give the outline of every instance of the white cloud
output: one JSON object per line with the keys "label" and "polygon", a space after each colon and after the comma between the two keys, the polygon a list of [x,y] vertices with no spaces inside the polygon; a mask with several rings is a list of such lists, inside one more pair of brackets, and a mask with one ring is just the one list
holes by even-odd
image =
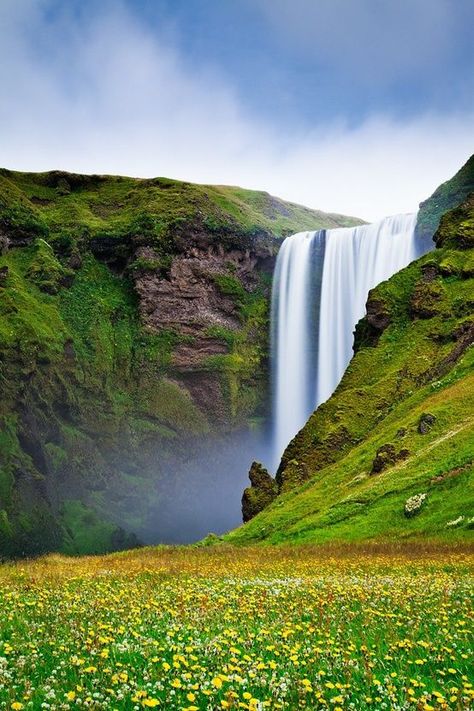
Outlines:
{"label": "white cloud", "polygon": [[[269,126],[245,111],[223,77],[199,67],[189,68],[163,35],[151,34],[117,3],[103,5],[103,11],[73,19],[66,13],[53,21],[46,21],[40,9],[48,5],[47,0],[3,0],[0,16],[0,78],[4,99],[0,105],[0,164],[18,170],[43,170],[59,168],[80,172],[120,173],[145,177],[163,175],[199,182],[236,184],[269,192],[314,207],[374,219],[387,214],[412,210],[465,161],[472,150],[473,115],[428,115],[405,122],[377,115],[356,129],[340,124],[303,135],[276,124]],[[34,51],[33,37],[42,37],[43,49],[39,55]]]}

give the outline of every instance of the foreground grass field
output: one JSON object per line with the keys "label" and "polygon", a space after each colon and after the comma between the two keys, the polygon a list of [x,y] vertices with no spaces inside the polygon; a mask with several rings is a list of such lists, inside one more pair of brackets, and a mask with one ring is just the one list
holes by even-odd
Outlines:
{"label": "foreground grass field", "polygon": [[220,546],[212,548],[154,548],[100,557],[70,559],[57,556],[0,566],[0,709],[67,709],[81,707],[93,709],[135,709],[159,707],[166,710],[262,709],[472,709],[472,591],[474,554],[466,548],[414,547],[397,550],[385,547],[317,548],[236,548]]}

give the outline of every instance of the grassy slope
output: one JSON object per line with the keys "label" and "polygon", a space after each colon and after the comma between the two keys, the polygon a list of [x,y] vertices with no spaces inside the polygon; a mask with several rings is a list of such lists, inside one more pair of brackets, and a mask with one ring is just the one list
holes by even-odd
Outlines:
{"label": "grassy slope", "polygon": [[[471,346],[457,359],[456,351],[463,339],[471,342],[474,323],[474,201],[472,197],[464,206],[445,215],[437,235],[439,248],[414,263],[375,289],[370,296],[390,314],[391,322],[375,346],[366,321],[358,327],[358,350],[334,395],[316,411],[285,452],[277,478],[282,492],[275,502],[248,523],[226,537],[237,544],[260,540],[301,542],[354,541],[365,539],[409,538],[420,535],[447,539],[472,537],[472,525],[469,520],[474,514],[473,461],[474,457],[474,353]],[[371,474],[372,464],[378,448],[388,443],[409,450],[409,455],[378,474]],[[427,493],[427,502],[418,515],[409,519],[403,514],[407,498],[419,493]],[[427,412],[436,416],[436,423],[426,435],[418,432],[419,416]],[[419,318],[419,308],[431,310],[431,317]],[[445,525],[461,516],[465,517],[458,526],[449,527]],[[433,282],[425,275],[430,271],[436,273]]]}
{"label": "grassy slope", "polygon": [[326,213],[318,210],[314,210],[294,203],[283,201],[264,192],[248,190],[237,187],[227,186],[199,186],[205,190],[209,190],[211,198],[217,202],[220,207],[232,214],[240,221],[245,221],[250,225],[261,225],[278,236],[285,236],[300,230],[313,230],[317,229],[350,226],[364,222],[355,218],[333,213]]}

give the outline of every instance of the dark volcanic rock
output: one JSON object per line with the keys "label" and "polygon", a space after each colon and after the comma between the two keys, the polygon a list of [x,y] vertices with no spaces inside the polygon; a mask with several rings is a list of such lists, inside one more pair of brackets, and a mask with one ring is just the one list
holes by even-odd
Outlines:
{"label": "dark volcanic rock", "polygon": [[277,486],[275,481],[261,464],[257,462],[253,462],[249,472],[249,478],[251,482],[251,486],[244,490],[242,501],[242,513],[243,521],[247,522],[261,511],[272,502],[277,495]]}
{"label": "dark volcanic rock", "polygon": [[397,459],[395,446],[391,444],[385,444],[378,449],[375,457],[373,461],[371,473],[373,474],[380,473],[389,466],[393,465]]}
{"label": "dark volcanic rock", "polygon": [[123,265],[130,256],[131,246],[129,238],[120,236],[115,236],[104,235],[91,238],[89,242],[89,247],[94,256],[112,266],[115,264]]}
{"label": "dark volcanic rock", "polygon": [[436,420],[435,416],[429,413],[423,413],[420,418],[418,426],[418,432],[421,434],[426,434],[430,431]]}
{"label": "dark volcanic rock", "polygon": [[7,282],[9,271],[8,266],[4,266],[0,268],[0,287],[5,287]]}
{"label": "dark volcanic rock", "polygon": [[397,452],[395,446],[389,443],[380,447],[377,451],[372,466],[371,474],[378,474],[394,464],[407,458],[410,453],[408,449],[404,448]]}
{"label": "dark volcanic rock", "polygon": [[375,346],[384,330],[390,325],[390,314],[384,301],[377,297],[370,291],[366,306],[366,316],[357,323],[354,335],[354,344],[353,348],[356,353],[362,347],[371,346]]}
{"label": "dark volcanic rock", "polygon": [[368,323],[377,331],[382,332],[387,328],[390,322],[390,316],[385,303],[383,301],[370,295],[366,305]]}

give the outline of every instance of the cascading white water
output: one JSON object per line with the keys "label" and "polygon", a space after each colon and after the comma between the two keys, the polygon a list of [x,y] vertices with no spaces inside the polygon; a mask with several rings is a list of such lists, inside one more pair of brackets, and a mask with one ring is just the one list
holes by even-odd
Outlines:
{"label": "cascading white water", "polygon": [[272,308],[273,406],[273,464],[277,465],[284,449],[303,425],[315,407],[326,400],[336,388],[352,355],[353,333],[356,324],[363,315],[369,290],[401,269],[418,256],[415,241],[416,214],[388,217],[374,224],[316,232],[299,233],[286,239],[279,253],[273,282]]}
{"label": "cascading white water", "polygon": [[312,392],[308,385],[315,369],[312,356],[315,326],[311,295],[315,290],[319,292],[317,276],[321,271],[324,246],[324,232],[316,232],[304,232],[293,235],[285,240],[279,252],[273,281],[272,298],[272,346],[274,401],[274,454],[275,464],[282,449],[292,438],[306,420],[314,405]]}
{"label": "cascading white water", "polygon": [[414,233],[416,224],[416,214],[390,216],[376,223],[350,228],[341,228],[328,231],[327,235],[320,302],[319,347],[315,401],[316,406],[328,399],[337,386],[352,356],[353,334],[356,323],[365,315],[365,306],[369,290],[407,265],[416,258]]}

